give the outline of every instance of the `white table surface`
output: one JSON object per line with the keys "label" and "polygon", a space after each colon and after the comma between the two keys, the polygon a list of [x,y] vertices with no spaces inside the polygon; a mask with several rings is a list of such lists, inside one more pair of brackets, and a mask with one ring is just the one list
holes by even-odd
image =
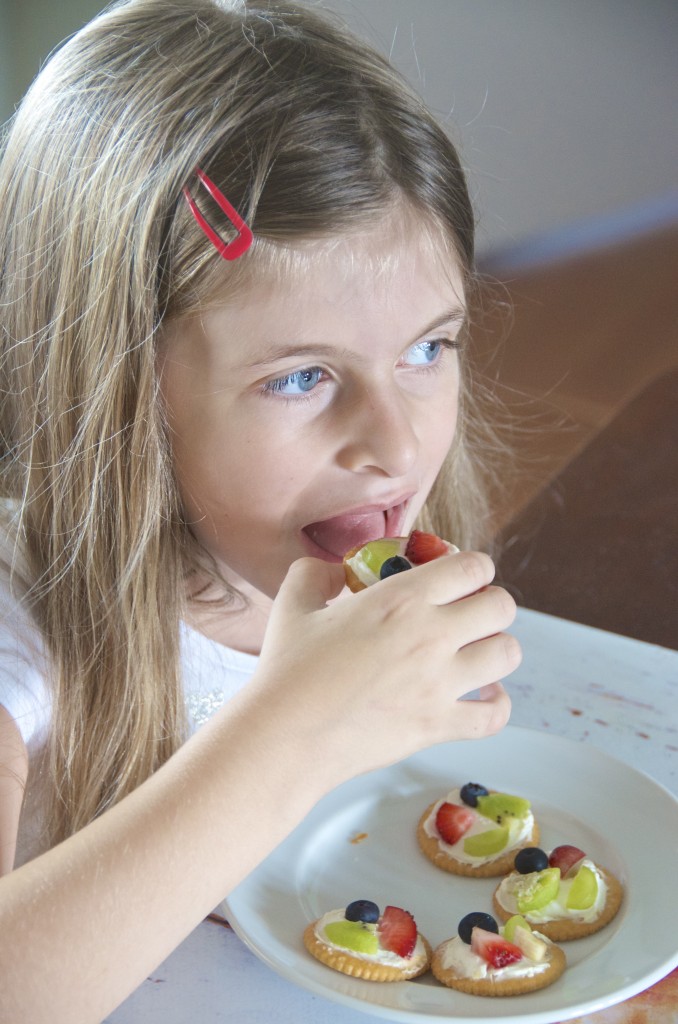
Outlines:
{"label": "white table surface", "polygon": [[[544,731],[595,746],[643,771],[678,796],[678,652],[521,609],[513,630],[523,644],[523,664],[507,682],[513,701],[511,724]],[[274,973],[251,953],[231,930],[209,920],[200,925],[124,1004],[108,1018],[106,1024],[173,1024],[225,1022],[236,1024],[365,1024],[378,1019],[311,994]],[[652,1017],[652,1024],[678,1024],[678,1005]],[[585,1018],[595,1024],[600,1014]]]}

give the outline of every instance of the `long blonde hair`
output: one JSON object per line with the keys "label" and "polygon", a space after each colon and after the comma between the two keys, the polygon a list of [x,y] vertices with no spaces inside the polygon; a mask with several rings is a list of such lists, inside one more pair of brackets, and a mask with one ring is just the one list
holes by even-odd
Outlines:
{"label": "long blonde hair", "polygon": [[[27,559],[31,605],[50,653],[54,717],[46,772],[53,789],[49,841],[53,843],[74,832],[137,786],[174,752],[184,735],[178,628],[195,545],[182,520],[155,369],[156,342],[164,321],[194,312],[216,292],[234,288],[286,243],[365,228],[403,201],[442,230],[472,287],[474,219],[457,153],[446,135],[388,63],[330,21],[286,0],[221,3],[216,0],[130,0],[110,8],[63,46],[41,72],[10,127],[0,172],[2,281],[0,285],[3,493],[17,513],[12,526]],[[482,483],[467,436],[475,421],[466,407],[450,463],[432,495],[424,522],[462,544],[472,543],[485,513]],[[203,167],[252,227],[256,242],[239,264],[225,265],[196,226],[181,193],[197,166]]]}

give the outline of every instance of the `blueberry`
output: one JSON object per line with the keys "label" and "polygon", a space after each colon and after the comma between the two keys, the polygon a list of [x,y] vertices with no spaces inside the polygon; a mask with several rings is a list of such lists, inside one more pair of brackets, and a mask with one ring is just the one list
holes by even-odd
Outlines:
{"label": "blueberry", "polygon": [[383,563],[380,570],[380,579],[384,579],[392,575],[411,569],[412,565],[407,559],[400,555],[396,555],[386,559]]}
{"label": "blueberry", "polygon": [[498,926],[497,922],[490,914],[482,912],[471,912],[464,917],[459,923],[458,928],[459,937],[467,944],[471,944],[471,935],[473,927],[478,927],[490,932],[498,933]]}
{"label": "blueberry", "polygon": [[355,922],[359,921],[365,923],[375,923],[379,920],[380,912],[378,906],[369,900],[359,899],[351,903],[346,907],[345,914],[346,920]]}
{"label": "blueberry", "polygon": [[477,783],[469,782],[462,787],[460,791],[460,796],[463,802],[469,806],[477,807],[478,797],[490,795],[488,791],[484,786]]}
{"label": "blueberry", "polygon": [[526,874],[544,870],[549,866],[548,856],[542,849],[535,847],[527,847],[517,852],[514,862],[515,870],[522,874]]}

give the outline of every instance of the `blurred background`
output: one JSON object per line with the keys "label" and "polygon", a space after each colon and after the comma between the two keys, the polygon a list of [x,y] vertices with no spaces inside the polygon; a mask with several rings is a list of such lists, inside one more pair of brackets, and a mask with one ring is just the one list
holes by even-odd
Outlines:
{"label": "blurred background", "polygon": [[[678,3],[674,0],[323,0],[311,2],[337,11],[354,29],[391,57],[445,122],[460,148],[471,181],[479,217],[479,252],[485,255],[564,226],[580,226],[589,219],[619,213],[650,219],[678,213],[676,109],[678,96]],[[0,0],[0,120],[6,120],[50,51],[104,6],[95,0]]]}
{"label": "blurred background", "polygon": [[[496,297],[475,327],[475,360],[507,416],[504,437],[514,446],[515,460],[494,496],[500,579],[529,607],[668,646],[678,647],[678,121],[678,3],[674,0],[308,0],[314,6],[330,8],[393,60],[445,123],[466,167],[478,218],[478,263],[494,284]],[[0,120],[7,120],[50,51],[102,8],[95,0],[0,0]]]}

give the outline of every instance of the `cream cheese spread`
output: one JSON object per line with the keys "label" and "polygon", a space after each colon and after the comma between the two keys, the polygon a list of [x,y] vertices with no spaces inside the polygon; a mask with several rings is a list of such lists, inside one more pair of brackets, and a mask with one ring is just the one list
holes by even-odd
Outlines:
{"label": "cream cheese spread", "polygon": [[[548,957],[540,961],[536,961],[524,955],[520,960],[501,968],[494,968],[472,950],[471,946],[457,936],[443,944],[441,964],[445,970],[452,970],[457,976],[475,980],[488,979],[497,981],[529,977],[540,974],[550,969],[551,963]],[[535,930],[534,935],[551,945],[548,939]]]}

